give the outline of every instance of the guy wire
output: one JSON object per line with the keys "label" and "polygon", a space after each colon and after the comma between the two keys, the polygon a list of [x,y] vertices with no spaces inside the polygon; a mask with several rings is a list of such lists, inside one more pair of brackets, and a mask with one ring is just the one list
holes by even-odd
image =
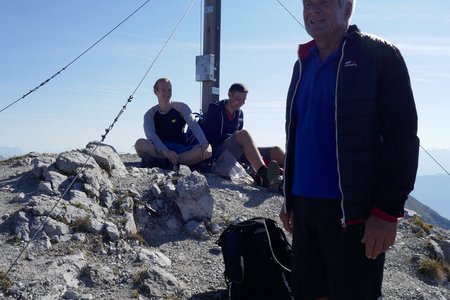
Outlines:
{"label": "guy wire", "polygon": [[179,26],[184,19],[196,0],[192,0],[189,6],[171,33],[161,49],[151,64],[133,92],[128,98],[126,103],[119,112],[111,125],[105,130],[105,134],[101,136],[102,138],[97,144],[76,175],[69,185],[53,206],[33,235],[21,250],[16,258],[7,270],[0,279],[0,282],[4,280],[18,261],[21,256],[28,247],[31,242],[33,242],[37,235],[40,232],[50,216],[59,203],[68,192],[73,185],[80,174],[84,170],[86,165],[102,142],[105,140],[108,134],[112,129],[119,118],[125,110],[127,106],[132,100],[134,95],[163,51],[174,34],[177,30]]}
{"label": "guy wire", "polygon": [[19,98],[0,110],[0,113],[7,109],[13,105],[20,101],[46,84],[51,80],[57,76],[63,71],[78,60],[80,58],[94,47],[114,31],[129,19],[149,2],[152,0],[148,0],[144,3],[129,15],[117,25],[93,44],[84,51],[60,70],[47,79],[45,80],[39,85],[29,91]]}

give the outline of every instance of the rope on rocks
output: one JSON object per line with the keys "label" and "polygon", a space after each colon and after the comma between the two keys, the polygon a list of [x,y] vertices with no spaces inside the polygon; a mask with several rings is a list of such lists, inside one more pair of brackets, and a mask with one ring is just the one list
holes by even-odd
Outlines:
{"label": "rope on rocks", "polygon": [[185,18],[196,0],[192,0],[190,4],[181,18],[173,30],[157,55],[149,67],[133,92],[128,98],[126,103],[119,112],[111,125],[105,130],[105,134],[101,135],[101,141],[97,142],[95,148],[91,152],[90,156],[86,160],[74,178],[64,192],[58,199],[44,219],[33,235],[25,245],[8,269],[3,275],[0,279],[0,282],[4,280],[13,268],[17,263],[19,259],[27,248],[33,242],[37,235],[42,230],[43,226],[47,223],[48,219],[52,213],[59,203],[63,198],[69,191],[79,176],[84,170],[86,165],[100,145],[106,138],[106,137],[120,117],[125,110],[127,106],[132,100],[134,95],[154,65],[156,61],[164,50],[172,37],[175,33],[179,27],[182,22]]}

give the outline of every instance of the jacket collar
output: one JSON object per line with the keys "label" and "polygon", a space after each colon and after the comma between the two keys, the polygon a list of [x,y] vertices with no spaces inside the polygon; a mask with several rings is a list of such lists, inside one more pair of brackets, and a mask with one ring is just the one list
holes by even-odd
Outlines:
{"label": "jacket collar", "polygon": [[[304,44],[300,44],[298,48],[298,59],[303,60],[307,58],[309,54],[309,50],[314,46],[316,45],[315,39],[310,41]],[[344,36],[345,39],[349,40],[354,38],[355,37],[355,33],[359,33],[360,32],[359,28],[355,25],[350,25],[347,31]]]}

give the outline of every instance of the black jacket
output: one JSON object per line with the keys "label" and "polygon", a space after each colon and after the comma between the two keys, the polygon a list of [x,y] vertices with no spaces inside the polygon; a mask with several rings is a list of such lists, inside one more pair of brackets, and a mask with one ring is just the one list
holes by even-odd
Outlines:
{"label": "black jacket", "polygon": [[[379,38],[361,32],[354,24],[349,29],[344,39],[337,74],[335,105],[337,147],[336,152],[338,164],[339,184],[342,195],[342,223],[365,220],[372,211],[380,211],[394,217],[402,216],[405,202],[414,185],[418,162],[419,140],[417,136],[417,115],[407,67],[398,49],[393,45]],[[299,47],[299,59],[295,64],[287,99],[286,122],[287,141],[286,146],[285,179],[284,193],[286,198],[284,208],[286,212],[292,209],[293,199],[291,191],[295,156],[295,127],[297,120],[294,103],[302,74],[302,61],[307,58],[308,50],[316,43],[312,41]]]}
{"label": "black jacket", "polygon": [[226,111],[225,104],[227,100],[222,100],[217,103],[209,103],[208,110],[203,119],[201,123],[201,126],[206,138],[211,145],[213,150],[218,146],[219,146],[235,132],[243,128],[243,111],[241,110],[235,112],[232,120],[229,120],[226,115]]}

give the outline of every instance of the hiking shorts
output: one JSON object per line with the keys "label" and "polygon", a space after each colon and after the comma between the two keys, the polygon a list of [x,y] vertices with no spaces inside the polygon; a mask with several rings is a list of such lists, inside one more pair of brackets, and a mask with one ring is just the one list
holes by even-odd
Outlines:
{"label": "hiking shorts", "polygon": [[194,145],[188,144],[184,144],[176,142],[172,142],[171,141],[167,142],[164,142],[164,144],[168,149],[173,151],[179,154],[186,152],[190,150],[194,147]]}
{"label": "hiking shorts", "polygon": [[295,299],[314,299],[318,297],[327,297],[333,300],[376,300],[383,296],[381,292],[385,254],[381,254],[374,260],[365,257],[365,244],[361,243],[364,231],[364,224],[347,225],[344,229],[341,224],[341,215],[340,200],[332,199],[319,199],[296,197],[294,203],[294,226],[292,248],[293,252],[292,261],[291,285]]}
{"label": "hiking shorts", "polygon": [[235,132],[219,146],[218,146],[214,149],[213,150],[213,156],[214,158],[218,158],[226,149],[237,159],[235,160],[239,160],[239,159],[243,153],[243,150],[241,146],[238,142],[236,136],[236,132]]}

